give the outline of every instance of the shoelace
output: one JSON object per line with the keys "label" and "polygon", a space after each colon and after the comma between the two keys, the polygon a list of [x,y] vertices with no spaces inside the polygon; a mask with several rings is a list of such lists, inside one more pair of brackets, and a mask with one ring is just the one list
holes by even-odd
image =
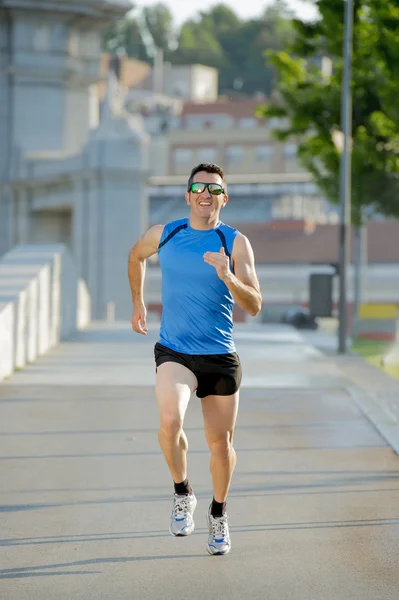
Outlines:
{"label": "shoelace", "polygon": [[188,499],[187,495],[182,497],[177,497],[175,498],[174,511],[174,517],[176,518],[180,518],[186,514],[188,507]]}
{"label": "shoelace", "polygon": [[227,516],[219,517],[219,518],[211,516],[211,522],[213,538],[216,539],[226,538],[228,529],[227,528]]}

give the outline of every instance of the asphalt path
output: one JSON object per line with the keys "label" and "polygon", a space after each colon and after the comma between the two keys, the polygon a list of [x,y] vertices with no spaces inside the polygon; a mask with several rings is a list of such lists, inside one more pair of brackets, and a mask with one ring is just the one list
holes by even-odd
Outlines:
{"label": "asphalt path", "polygon": [[189,406],[185,427],[189,442],[189,477],[198,498],[195,533],[187,538],[173,538],[168,531],[173,492],[169,474],[157,441],[158,418],[154,393],[153,346],[157,338],[156,324],[145,339],[134,335],[127,324],[96,324],[0,385],[0,600],[205,600],[214,598],[264,600],[397,600],[399,593],[398,557],[399,543],[399,458],[349,394],[347,378],[337,364],[291,329],[280,326],[236,326],[236,342],[243,364],[244,376],[235,442],[238,460],[228,504],[232,549],[228,556],[212,557],[207,554],[205,514],[212,497],[208,452],[203,434],[200,404],[194,395]]}

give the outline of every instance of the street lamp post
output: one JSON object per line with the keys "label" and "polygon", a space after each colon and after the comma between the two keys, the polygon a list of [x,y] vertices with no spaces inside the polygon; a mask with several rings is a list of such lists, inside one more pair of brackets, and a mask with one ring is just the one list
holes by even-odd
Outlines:
{"label": "street lamp post", "polygon": [[351,212],[351,168],[352,116],[352,96],[351,91],[352,69],[353,39],[353,0],[344,0],[345,9],[343,57],[344,61],[341,106],[341,126],[343,134],[344,147],[341,155],[340,174],[340,222],[339,245],[339,308],[338,353],[345,354],[347,350],[347,269],[349,261]]}

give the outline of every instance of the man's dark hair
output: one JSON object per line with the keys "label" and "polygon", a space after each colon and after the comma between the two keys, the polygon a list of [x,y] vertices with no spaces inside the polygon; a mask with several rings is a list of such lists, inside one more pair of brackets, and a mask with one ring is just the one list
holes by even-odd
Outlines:
{"label": "man's dark hair", "polygon": [[213,174],[216,174],[220,176],[223,182],[223,186],[226,193],[227,189],[227,186],[224,173],[221,167],[215,164],[211,163],[202,163],[192,169],[188,182],[188,191],[190,191],[190,188],[194,180],[195,175],[200,172],[205,172]]}

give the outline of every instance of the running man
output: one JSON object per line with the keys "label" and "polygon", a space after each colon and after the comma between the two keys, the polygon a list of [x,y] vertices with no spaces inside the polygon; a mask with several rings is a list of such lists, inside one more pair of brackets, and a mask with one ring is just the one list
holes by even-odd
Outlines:
{"label": "running man", "polygon": [[204,163],[192,169],[185,198],[190,208],[190,217],[150,228],[138,241],[130,252],[128,269],[133,305],[132,325],[135,332],[146,335],[146,313],[143,294],[146,259],[157,253],[162,271],[162,318],[159,343],[155,344],[156,380],[156,392],[160,416],[159,441],[174,483],[174,496],[170,533],[175,536],[186,536],[194,531],[194,513],[197,501],[187,477],[187,457],[188,443],[183,428],[185,413],[193,391],[201,399],[205,434],[211,455],[210,466],[213,488],[213,499],[207,514],[209,533],[207,549],[210,554],[227,554],[231,548],[226,509],[226,502],[236,461],[236,455],[233,445],[233,436],[238,409],[242,370],[233,339],[233,307],[235,302],[253,317],[260,312],[262,299],[251,246],[247,238],[236,230],[220,221],[220,213],[228,201],[225,175],[218,165]]}

